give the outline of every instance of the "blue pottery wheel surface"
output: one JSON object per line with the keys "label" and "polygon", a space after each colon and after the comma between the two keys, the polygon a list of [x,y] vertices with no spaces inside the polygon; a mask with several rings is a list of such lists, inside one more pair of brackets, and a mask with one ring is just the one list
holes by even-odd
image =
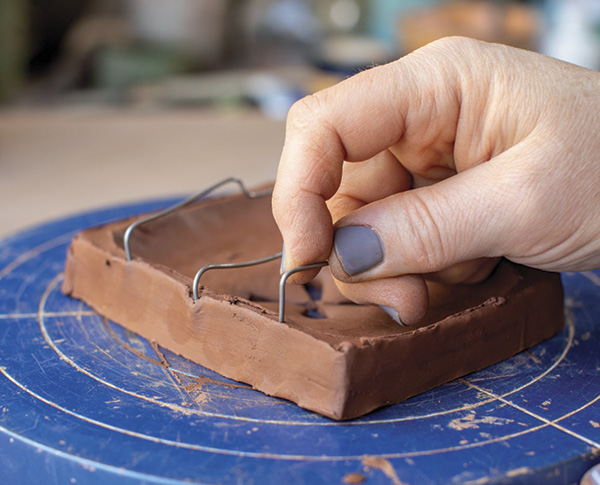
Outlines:
{"label": "blue pottery wheel surface", "polygon": [[566,297],[565,329],[554,338],[510,359],[354,421],[337,423],[280,399],[269,397],[173,354],[105,319],[81,302],[61,294],[66,247],[76,232],[87,227],[164,207],[173,201],[160,200],[95,211],[37,227],[0,242],[0,483],[251,483],[343,483],[361,477],[366,484],[495,483],[576,483],[587,469],[600,458],[600,272],[563,274]]}

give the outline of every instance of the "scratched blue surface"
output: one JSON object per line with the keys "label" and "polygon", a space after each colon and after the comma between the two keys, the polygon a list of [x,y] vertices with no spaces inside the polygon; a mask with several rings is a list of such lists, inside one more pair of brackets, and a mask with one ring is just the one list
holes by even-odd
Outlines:
{"label": "scratched blue surface", "polygon": [[[66,246],[79,229],[165,206],[165,200],[96,211],[39,227],[0,242],[0,482],[5,483],[210,483],[341,483],[350,472],[363,474],[366,484],[509,483],[576,483],[587,468],[600,459],[600,273],[563,274],[567,307],[565,330],[551,340],[499,364],[349,423],[338,423],[240,385],[150,343],[95,314],[89,307],[60,293]],[[387,460],[374,463],[368,456]],[[159,365],[162,357],[169,366]]]}

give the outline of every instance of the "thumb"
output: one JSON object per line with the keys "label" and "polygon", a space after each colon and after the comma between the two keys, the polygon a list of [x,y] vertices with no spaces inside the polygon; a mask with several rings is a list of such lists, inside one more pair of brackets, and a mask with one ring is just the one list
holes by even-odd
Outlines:
{"label": "thumb", "polygon": [[506,152],[493,160],[476,166],[433,185],[399,193],[367,205],[340,219],[335,227],[333,248],[329,260],[332,273],[338,279],[349,283],[391,277],[406,274],[423,274],[442,270],[454,264],[479,258],[502,256],[511,232],[511,224],[515,219],[515,208],[519,206],[522,183],[517,170],[515,174],[503,159],[512,158],[514,154]]}

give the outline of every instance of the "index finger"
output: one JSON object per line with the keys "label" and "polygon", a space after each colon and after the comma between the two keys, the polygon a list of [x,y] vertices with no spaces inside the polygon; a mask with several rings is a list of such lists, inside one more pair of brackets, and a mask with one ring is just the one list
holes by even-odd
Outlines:
{"label": "index finger", "polygon": [[[457,97],[454,91],[444,88],[448,83],[443,81],[454,77],[443,73],[442,67],[434,62],[424,63],[422,56],[409,55],[401,60],[363,72],[333,87],[303,99],[293,106],[288,116],[285,141],[273,197],[273,213],[285,241],[285,269],[327,259],[330,253],[333,236],[333,224],[325,202],[334,195],[340,184],[344,160],[352,162],[366,160],[399,143],[404,135],[407,124],[411,123],[411,144],[419,145],[419,131],[412,128],[427,123],[427,128],[423,134],[423,143],[436,139],[431,127],[435,113],[440,116],[435,125],[444,130],[448,130],[447,117],[456,122]],[[307,281],[316,273],[308,272],[295,280]]]}

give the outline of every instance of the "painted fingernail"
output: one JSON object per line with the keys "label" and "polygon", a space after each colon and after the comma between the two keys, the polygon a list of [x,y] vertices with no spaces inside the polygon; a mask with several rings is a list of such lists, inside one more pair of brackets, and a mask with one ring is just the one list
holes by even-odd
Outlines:
{"label": "painted fingernail", "polygon": [[395,322],[403,326],[407,326],[401,320],[397,311],[390,307],[385,305],[379,305],[381,309],[385,311]]}
{"label": "painted fingernail", "polygon": [[373,229],[365,226],[345,226],[347,227],[336,228],[334,236],[334,247],[338,258],[345,272],[351,276],[363,272],[372,268],[378,264],[383,260],[383,250],[380,239]]}

